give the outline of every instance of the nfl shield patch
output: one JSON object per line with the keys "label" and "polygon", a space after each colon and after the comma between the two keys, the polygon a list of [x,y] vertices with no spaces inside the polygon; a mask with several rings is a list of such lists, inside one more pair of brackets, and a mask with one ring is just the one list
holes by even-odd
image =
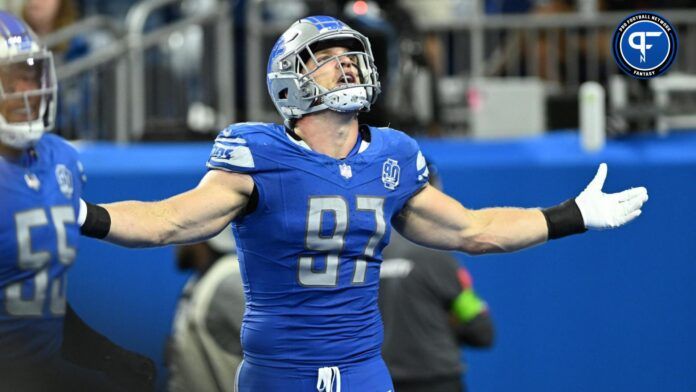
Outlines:
{"label": "nfl shield patch", "polygon": [[26,183],[29,188],[33,190],[38,191],[40,188],[40,181],[36,175],[32,173],[26,173],[24,177]]}
{"label": "nfl shield patch", "polygon": [[352,171],[351,166],[348,165],[344,163],[343,163],[339,165],[339,167],[341,176],[345,178],[346,179],[350,179],[352,176]]}

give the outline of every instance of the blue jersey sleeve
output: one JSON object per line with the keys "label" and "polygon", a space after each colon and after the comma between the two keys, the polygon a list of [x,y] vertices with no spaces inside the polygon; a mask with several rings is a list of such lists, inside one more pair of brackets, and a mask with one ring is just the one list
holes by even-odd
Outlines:
{"label": "blue jersey sleeve", "polygon": [[267,154],[263,153],[268,149],[267,134],[274,131],[272,125],[259,123],[241,123],[232,125],[220,132],[216,139],[209,158],[206,165],[209,169],[215,169],[247,174],[251,174],[267,170],[273,165],[269,160],[264,158]]}
{"label": "blue jersey sleeve", "polygon": [[64,139],[54,134],[48,133],[42,137],[40,144],[37,147],[41,155],[45,154],[50,156],[50,164],[60,168],[62,166],[68,169],[66,173],[58,169],[54,169],[60,186],[64,190],[72,188],[77,200],[81,197],[82,191],[87,179],[83,165],[79,158],[79,154],[75,147]]}
{"label": "blue jersey sleeve", "polygon": [[427,184],[429,180],[429,171],[426,160],[419,148],[418,150],[415,163],[417,177],[416,184],[417,190],[421,188]]}
{"label": "blue jersey sleeve", "polygon": [[428,179],[429,173],[427,167],[426,161],[417,142],[412,138],[406,134],[400,131],[392,129],[394,137],[392,138],[393,148],[395,150],[401,151],[400,158],[403,162],[402,167],[403,172],[400,177],[405,190],[405,194],[409,197],[416,193],[428,183]]}
{"label": "blue jersey sleeve", "polygon": [[421,190],[428,182],[428,178],[429,174],[425,158],[421,152],[418,143],[411,137],[400,131],[389,128],[377,128],[376,131],[381,132],[382,136],[385,141],[385,150],[388,158],[382,166],[382,181],[388,189],[394,189],[397,193],[396,207],[393,213],[398,213],[408,201],[413,196]]}

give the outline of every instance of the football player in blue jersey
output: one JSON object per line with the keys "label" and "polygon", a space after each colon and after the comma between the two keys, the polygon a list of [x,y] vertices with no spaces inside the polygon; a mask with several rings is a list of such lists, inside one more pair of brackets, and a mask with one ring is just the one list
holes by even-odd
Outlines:
{"label": "football player in blue jersey", "polygon": [[368,39],[337,19],[319,15],[296,21],[275,43],[267,67],[267,86],[272,99],[285,124],[242,123],[233,125],[219,133],[207,164],[209,170],[196,188],[157,203],[132,201],[98,205],[83,202],[84,220],[80,221],[83,234],[130,247],[154,246],[198,241],[211,237],[232,221],[246,297],[246,309],[241,335],[245,358],[237,373],[238,391],[393,391],[393,386],[380,354],[383,334],[377,299],[381,254],[393,227],[407,238],[424,246],[470,253],[509,252],[586,230],[618,227],[637,217],[648,193],[644,187],[613,194],[601,193],[607,167],[602,164],[596,177],[579,196],[550,209],[492,208],[472,211],[428,184],[428,170],[416,142],[398,130],[358,125],[358,112],[369,110],[381,88]]}
{"label": "football player in blue jersey", "polygon": [[[28,27],[14,15],[0,11],[0,207],[0,323],[0,389],[10,391],[34,391],[117,390],[108,378],[114,373],[114,378],[133,380],[121,375],[134,373],[120,361],[110,359],[127,357],[136,362],[140,360],[138,355],[119,348],[84,324],[68,305],[66,318],[66,272],[75,259],[79,230],[77,221],[84,178],[76,151],[58,136],[46,132],[54,125],[57,88],[52,53],[42,46]],[[72,330],[67,336],[76,336],[78,327],[80,338],[73,338],[74,345],[64,345],[64,332]],[[64,354],[88,364],[89,370],[63,359]],[[89,349],[82,347],[78,353],[75,345],[88,345]],[[117,368],[106,368],[111,365],[117,362]]]}
{"label": "football player in blue jersey", "polygon": [[58,137],[43,132],[52,127],[55,116],[55,103],[57,91],[52,55],[39,45],[24,23],[12,15],[0,11],[0,206],[0,302],[0,371],[5,375],[16,364],[20,366],[46,362],[60,351],[65,303],[65,271],[74,261],[76,245],[79,235],[76,220],[82,185],[76,152]]}

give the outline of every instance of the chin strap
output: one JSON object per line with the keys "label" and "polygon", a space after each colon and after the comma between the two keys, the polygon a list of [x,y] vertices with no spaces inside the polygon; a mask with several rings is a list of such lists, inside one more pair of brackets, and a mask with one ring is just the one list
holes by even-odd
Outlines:
{"label": "chin strap", "polygon": [[44,132],[44,128],[42,122],[38,121],[23,125],[9,125],[0,120],[0,143],[18,149],[25,149],[31,147],[40,139]]}

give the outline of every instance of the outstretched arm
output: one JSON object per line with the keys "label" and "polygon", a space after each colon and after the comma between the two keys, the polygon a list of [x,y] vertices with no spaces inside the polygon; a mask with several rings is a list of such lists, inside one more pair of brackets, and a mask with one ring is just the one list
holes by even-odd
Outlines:
{"label": "outstretched arm", "polygon": [[457,250],[472,254],[481,254],[495,252],[509,252],[544,242],[548,233],[545,218],[539,209],[493,208],[478,210],[467,209],[454,199],[441,192],[430,184],[426,188],[410,199],[394,222],[394,227],[408,239],[421,245],[442,250]]}
{"label": "outstretched arm", "polygon": [[[110,242],[129,247],[140,247],[157,246],[175,243],[197,242],[211,237],[219,232],[245,208],[254,188],[254,183],[250,176],[218,170],[211,170],[203,178],[196,188],[161,201],[152,202],[128,201],[100,205],[105,211],[98,212],[99,216],[105,214],[110,222],[104,239]],[[93,217],[86,216],[86,225],[90,225]],[[93,215],[97,214],[94,207],[88,209]]]}
{"label": "outstretched arm", "polygon": [[601,164],[595,177],[586,188],[577,198],[550,209],[495,208],[476,210],[467,209],[458,202],[433,187],[429,186],[411,198],[393,222],[396,229],[409,239],[424,246],[446,250],[457,250],[472,254],[480,254],[496,252],[509,252],[532,246],[550,239],[581,232],[587,229],[604,229],[618,227],[636,218],[641,212],[640,208],[648,198],[646,188],[634,188],[614,194],[606,194],[601,191],[607,172],[606,164]]}

